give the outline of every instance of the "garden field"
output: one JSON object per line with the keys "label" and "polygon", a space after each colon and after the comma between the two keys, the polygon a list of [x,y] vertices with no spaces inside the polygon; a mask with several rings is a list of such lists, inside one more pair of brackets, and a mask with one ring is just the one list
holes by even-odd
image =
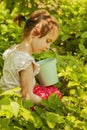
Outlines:
{"label": "garden field", "polygon": [[[47,58],[52,57],[57,59],[57,72],[59,81],[56,85],[63,95],[61,101],[56,94],[51,95],[47,100],[41,100],[41,106],[34,106],[34,110],[30,108],[35,104],[30,101],[22,101],[21,96],[14,92],[20,90],[19,86],[17,86],[12,90],[5,92],[0,91],[0,130],[87,130],[87,0],[14,0],[0,0],[0,77],[2,74],[2,69],[4,63],[2,57],[3,52],[9,47],[14,44],[18,44],[21,40],[21,34],[23,27],[18,27],[13,21],[14,16],[20,13],[24,13],[27,17],[28,13],[32,14],[31,13],[36,10],[42,8],[46,9],[57,18],[59,23],[60,29],[60,33],[58,38],[52,46],[52,51],[47,51],[44,53],[38,55],[34,55],[36,61]],[[2,87],[0,84],[0,88]]]}

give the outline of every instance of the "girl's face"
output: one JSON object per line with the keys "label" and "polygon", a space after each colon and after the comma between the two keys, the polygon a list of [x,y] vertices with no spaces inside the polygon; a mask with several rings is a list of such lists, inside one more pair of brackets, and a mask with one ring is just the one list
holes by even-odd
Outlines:
{"label": "girl's face", "polygon": [[47,35],[41,38],[38,37],[40,36],[34,36],[32,40],[32,49],[33,53],[40,53],[45,51],[50,48],[50,45],[55,41],[58,36],[58,31],[56,30],[51,30]]}

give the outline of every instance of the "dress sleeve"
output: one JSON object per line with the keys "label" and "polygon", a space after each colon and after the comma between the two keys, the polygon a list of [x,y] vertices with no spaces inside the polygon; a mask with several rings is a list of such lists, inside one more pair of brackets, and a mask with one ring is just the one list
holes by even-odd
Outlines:
{"label": "dress sleeve", "polygon": [[11,52],[15,50],[17,46],[15,43],[14,45],[9,48],[5,50],[2,56],[3,60],[5,60]]}
{"label": "dress sleeve", "polygon": [[33,61],[32,57],[29,56],[25,54],[21,54],[23,55],[17,55],[14,60],[14,64],[16,69],[18,72],[22,70],[26,70],[29,65],[31,65],[31,64]]}
{"label": "dress sleeve", "polygon": [[39,73],[40,69],[40,65],[36,63],[33,57],[28,54],[27,53],[15,50],[14,55],[13,53],[13,58],[14,62],[13,60],[14,64],[14,67],[16,70],[18,72],[22,70],[26,70],[27,68],[28,66],[29,68],[29,64],[30,66],[33,62],[34,71],[34,75],[37,75]]}

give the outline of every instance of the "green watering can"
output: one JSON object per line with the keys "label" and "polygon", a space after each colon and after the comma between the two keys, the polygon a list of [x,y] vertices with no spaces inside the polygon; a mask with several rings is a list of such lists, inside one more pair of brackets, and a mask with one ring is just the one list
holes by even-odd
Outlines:
{"label": "green watering can", "polygon": [[57,83],[58,82],[58,78],[56,66],[56,59],[50,58],[48,58],[37,62],[40,66],[40,71],[38,75],[36,77],[37,80],[39,81],[40,85],[47,86],[53,85]]}

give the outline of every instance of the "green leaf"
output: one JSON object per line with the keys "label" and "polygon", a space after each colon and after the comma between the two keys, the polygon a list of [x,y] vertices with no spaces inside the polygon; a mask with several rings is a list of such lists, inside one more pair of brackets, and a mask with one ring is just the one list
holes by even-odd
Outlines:
{"label": "green leaf", "polygon": [[6,97],[2,98],[0,100],[0,106],[5,105],[9,105],[10,103],[10,98]]}
{"label": "green leaf", "polygon": [[69,87],[75,86],[79,86],[81,84],[79,82],[73,81],[69,81],[68,86]]}
{"label": "green leaf", "polygon": [[0,130],[10,130],[9,124],[9,120],[4,118],[0,118]]}
{"label": "green leaf", "polygon": [[[26,130],[36,130],[35,126],[31,123],[27,123],[29,124],[26,124]],[[13,129],[12,128],[12,130],[13,130]],[[23,129],[22,128],[22,130],[23,130]]]}
{"label": "green leaf", "polygon": [[76,116],[69,115],[65,118],[71,121],[72,122],[74,122],[76,118],[74,117]]}
{"label": "green leaf", "polygon": [[43,126],[42,125],[42,130],[51,130],[49,127]]}
{"label": "green leaf", "polygon": [[0,112],[0,116],[7,116],[5,117],[10,119],[13,115],[12,110],[10,105],[2,105],[1,108]]}
{"label": "green leaf", "polygon": [[43,124],[40,118],[36,113],[37,112],[33,112],[32,114],[33,116],[35,121],[33,123],[36,128],[38,128],[42,127]]}
{"label": "green leaf", "polygon": [[41,103],[44,107],[49,108],[48,100],[41,100]]}
{"label": "green leaf", "polygon": [[81,113],[81,117],[84,117],[82,118],[87,119],[87,108],[83,108],[85,109],[82,109]]}
{"label": "green leaf", "polygon": [[26,109],[21,107],[20,109],[21,109],[20,115],[24,118],[25,121],[29,121],[30,123],[34,123],[33,124],[36,128],[40,128],[42,125],[42,121],[41,120],[36,113],[33,112],[33,113],[30,111]]}
{"label": "green leaf", "polygon": [[20,107],[18,103],[13,101],[11,101],[10,105],[11,103],[11,106],[12,112],[15,117],[17,117],[19,110]]}
{"label": "green leaf", "polygon": [[23,102],[23,106],[27,109],[28,109],[34,105],[34,103],[33,102],[28,100],[24,100]]}
{"label": "green leaf", "polygon": [[48,103],[50,108],[54,110],[59,109],[57,108],[62,108],[62,102],[58,96],[57,94],[51,94],[48,99]]}
{"label": "green leaf", "polygon": [[15,127],[10,127],[11,130],[24,130],[22,128],[14,126]]}
{"label": "green leaf", "polygon": [[20,114],[26,121],[30,120],[30,122],[34,122],[35,120],[33,116],[32,115],[31,111],[28,110],[22,107],[20,109]]}
{"label": "green leaf", "polygon": [[58,114],[57,114],[50,112],[46,112],[46,120],[50,122],[59,123],[64,123],[64,121],[63,116],[61,116]]}
{"label": "green leaf", "polygon": [[79,44],[79,47],[83,54],[86,55],[87,55],[87,50],[83,44]]}
{"label": "green leaf", "polygon": [[65,34],[62,36],[62,41],[66,41],[70,36],[71,35]]}
{"label": "green leaf", "polygon": [[75,117],[71,115],[67,115],[69,116],[66,116],[65,120],[66,124],[65,130],[73,130],[74,123],[75,121]]}
{"label": "green leaf", "polygon": [[16,87],[10,90],[6,91],[4,91],[4,92],[0,94],[0,96],[3,96],[10,95],[8,96],[17,95],[18,97],[22,97],[18,94],[17,93],[22,89],[20,87]]}
{"label": "green leaf", "polygon": [[86,31],[80,36],[83,38],[87,38],[87,31]]}
{"label": "green leaf", "polygon": [[76,90],[75,89],[71,89],[70,91],[70,95],[76,95]]}
{"label": "green leaf", "polygon": [[49,128],[53,129],[56,125],[56,123],[54,122],[47,121],[47,126],[48,124]]}
{"label": "green leaf", "polygon": [[44,109],[38,106],[35,106],[35,110],[41,117],[42,115],[45,111]]}

